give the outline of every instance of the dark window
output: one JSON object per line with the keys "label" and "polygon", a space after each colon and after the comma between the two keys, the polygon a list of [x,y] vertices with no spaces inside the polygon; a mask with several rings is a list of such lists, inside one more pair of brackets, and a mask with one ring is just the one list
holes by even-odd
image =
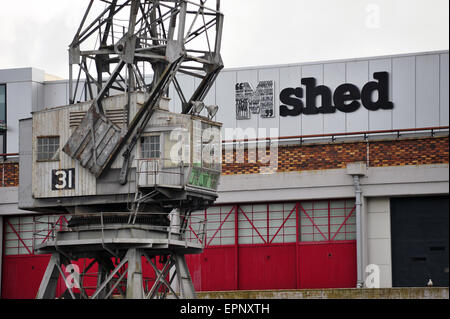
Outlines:
{"label": "dark window", "polygon": [[150,136],[142,137],[141,139],[141,143],[142,157],[145,158],[160,158],[160,136],[158,135],[153,135],[155,136]]}
{"label": "dark window", "polygon": [[2,129],[2,125],[5,124],[6,124],[6,85],[2,84],[4,85],[0,85],[0,129]]}
{"label": "dark window", "polygon": [[6,85],[4,85],[6,84],[0,85],[0,153],[5,153],[7,152],[6,147]]}
{"label": "dark window", "polygon": [[37,160],[40,161],[52,161],[59,160],[59,137],[38,137],[37,140]]}

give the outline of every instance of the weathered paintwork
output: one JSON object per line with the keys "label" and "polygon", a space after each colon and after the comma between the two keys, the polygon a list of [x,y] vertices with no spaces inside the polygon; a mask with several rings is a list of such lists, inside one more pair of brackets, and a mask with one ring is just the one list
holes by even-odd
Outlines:
{"label": "weathered paintwork", "polygon": [[[96,173],[99,167],[106,163],[111,152],[104,149],[109,148],[114,148],[121,137],[120,130],[126,118],[123,113],[123,106],[127,100],[126,95],[118,95],[108,98],[103,102],[106,118],[91,109],[91,102],[87,102],[39,111],[33,114],[33,159],[32,190],[34,198],[47,198],[93,196],[99,194],[112,193],[105,189],[109,184],[98,183]],[[142,162],[141,141],[138,141],[131,154],[134,159],[130,166],[144,172],[137,176],[140,187],[153,187],[158,180],[159,186],[181,188],[187,184],[209,193],[217,191],[217,182],[220,170],[212,177],[207,168],[199,167],[193,168],[193,163],[201,163],[202,146],[201,137],[203,132],[202,122],[220,130],[220,124],[201,117],[183,114],[173,113],[163,108],[156,108],[143,133],[143,137],[156,134],[161,136],[161,159],[159,159],[161,169],[156,180],[152,164],[147,161]],[[52,161],[37,161],[37,137],[59,136],[60,140],[59,159]],[[71,169],[75,169],[74,189],[52,190],[52,170]],[[133,93],[131,98],[129,119],[133,117],[142,108],[145,97],[143,93]],[[172,134],[176,132],[184,132],[185,137],[180,146],[182,155],[175,164],[171,162],[173,149],[179,141],[179,134]],[[95,141],[95,147],[97,151],[97,163],[94,163],[91,150],[92,142],[90,124],[94,123]],[[122,168],[123,158],[119,154],[110,165],[110,170],[116,170]],[[126,184],[122,193],[131,191]],[[66,143],[75,131],[71,143]],[[66,153],[72,154],[73,158]],[[131,192],[135,191],[133,186]]]}

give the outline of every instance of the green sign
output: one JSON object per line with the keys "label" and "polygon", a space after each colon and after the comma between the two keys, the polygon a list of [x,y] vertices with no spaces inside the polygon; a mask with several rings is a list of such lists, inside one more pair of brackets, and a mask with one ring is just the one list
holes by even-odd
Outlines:
{"label": "green sign", "polygon": [[202,187],[215,190],[217,188],[217,184],[218,178],[220,173],[216,173],[205,170],[200,167],[196,166],[193,166],[189,178],[189,184],[195,186]]}

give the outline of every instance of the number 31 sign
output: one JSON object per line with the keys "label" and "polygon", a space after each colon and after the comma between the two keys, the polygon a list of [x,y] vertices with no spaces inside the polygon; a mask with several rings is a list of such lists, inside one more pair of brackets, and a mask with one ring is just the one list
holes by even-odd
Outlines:
{"label": "number 31 sign", "polygon": [[52,170],[52,190],[70,190],[75,188],[75,170],[76,169],[73,168],[69,169],[60,169]]}

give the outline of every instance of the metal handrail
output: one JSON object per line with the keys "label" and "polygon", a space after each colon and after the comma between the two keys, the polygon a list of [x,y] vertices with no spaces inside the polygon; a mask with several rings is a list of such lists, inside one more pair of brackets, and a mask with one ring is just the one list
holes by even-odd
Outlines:
{"label": "metal handrail", "polygon": [[[201,217],[189,214],[189,215],[180,214],[179,223],[176,223],[168,221],[170,225],[159,225],[149,224],[150,228],[163,232],[167,232],[169,241],[174,239],[174,237],[170,235],[177,233],[180,235],[180,238],[176,240],[181,240],[187,242],[201,242],[204,248],[204,239],[206,235],[206,226],[207,220],[203,217]],[[101,241],[102,246],[109,252],[113,255],[115,255],[114,253],[107,245],[104,241],[104,230],[108,229],[108,224],[105,224],[104,219],[105,214],[109,214],[106,212],[100,212],[100,224],[90,225],[88,229],[96,229],[100,230],[102,234]],[[195,238],[190,239],[186,236],[189,231],[188,225],[193,225],[191,224],[199,225],[198,231],[196,231],[197,239]],[[145,216],[162,216],[166,217],[169,215],[166,213],[152,212],[139,212],[138,214],[140,217]],[[183,219],[188,215],[188,223],[184,224]],[[173,230],[179,228],[179,232],[173,232]],[[183,229],[184,225],[186,227]],[[138,228],[141,226],[137,226]]]}
{"label": "metal handrail", "polygon": [[0,153],[0,157],[14,157],[19,156],[19,153]]}
{"label": "metal handrail", "polygon": [[168,168],[175,168],[187,166],[182,161],[178,162],[174,162],[170,159],[160,158],[144,158],[140,159],[136,159],[137,163],[138,163],[137,168],[137,173],[150,173],[159,172],[173,174],[181,174],[176,172],[170,171],[166,171],[158,169],[156,170],[147,170],[145,171],[141,170],[143,164],[151,162],[160,164],[158,163],[165,161],[171,161],[171,162],[176,165],[169,167],[165,167]]}
{"label": "metal handrail", "polygon": [[345,136],[363,135],[366,136],[378,134],[396,133],[400,137],[400,133],[411,132],[417,132],[430,131],[432,135],[437,131],[448,130],[450,126],[437,126],[435,127],[413,128],[404,129],[384,130],[361,131],[357,132],[329,133],[325,134],[300,135],[292,136],[273,137],[257,138],[240,139],[226,140],[222,140],[222,144],[229,143],[251,142],[264,141],[274,141],[306,139],[311,138],[332,137],[330,138]]}
{"label": "metal handrail", "polygon": [[[60,231],[64,231],[68,229],[67,225],[63,225],[59,223],[58,224],[59,219],[53,222],[45,222],[37,220],[33,220],[35,224],[46,224],[50,226],[49,228],[45,229],[41,229],[37,231],[33,231],[32,235],[34,240],[38,239],[49,240],[54,240],[56,237],[56,232]],[[61,229],[57,230],[57,226],[61,226]]]}
{"label": "metal handrail", "polygon": [[[153,185],[157,185],[156,179],[157,175],[162,174],[167,174],[178,175],[180,176],[179,183],[180,186],[184,186],[184,167],[188,167],[186,166],[183,161],[175,162],[170,159],[160,158],[139,158],[141,159],[136,159],[137,163],[136,168],[136,185],[140,185],[140,178],[142,175],[149,176],[153,175],[154,181]],[[164,169],[164,163],[163,165],[159,164],[165,161],[170,161],[173,165]],[[147,167],[144,171],[143,166],[146,163],[156,163],[154,164],[147,165]],[[149,170],[148,166],[151,166]],[[160,166],[163,166],[161,170]],[[173,170],[167,170],[171,168]]]}
{"label": "metal handrail", "polygon": [[[185,168],[190,168],[189,172],[187,173],[189,177],[193,169],[198,169],[204,172],[208,173],[216,174],[220,175],[221,169],[202,166],[203,165],[197,166],[196,164],[188,163],[181,161],[177,163],[169,159],[161,158],[145,158],[141,159],[136,159],[137,163],[136,170],[136,178],[137,184],[142,186],[140,180],[141,177],[149,177],[153,175],[153,182],[144,185],[149,186],[158,184],[157,180],[157,176],[160,176],[160,174],[164,174],[179,175],[180,177],[179,183],[175,185],[183,187],[190,182],[185,182]],[[160,168],[160,166],[164,166],[163,164],[161,165],[160,163],[165,161],[170,161],[177,164],[170,167]],[[144,169],[144,163],[154,163],[148,165]]]}

